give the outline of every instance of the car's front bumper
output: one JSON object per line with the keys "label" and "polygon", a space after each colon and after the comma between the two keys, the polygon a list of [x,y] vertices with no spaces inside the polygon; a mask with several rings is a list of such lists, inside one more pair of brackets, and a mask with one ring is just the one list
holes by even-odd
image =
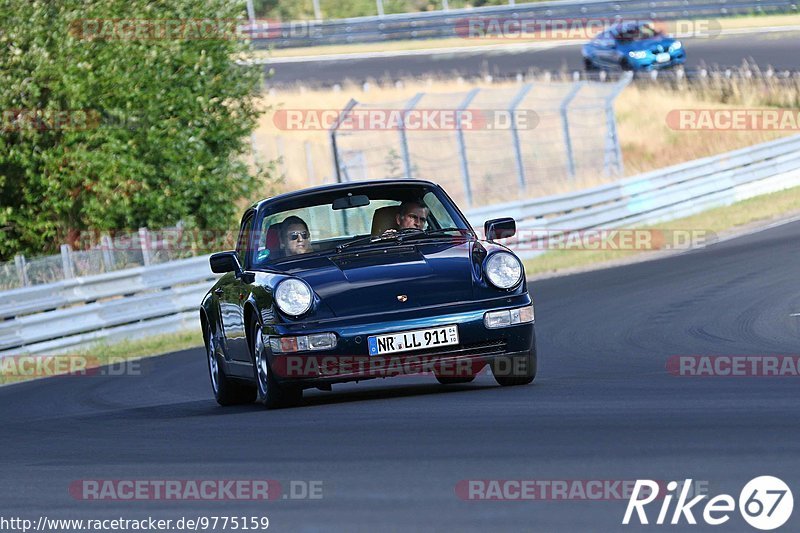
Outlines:
{"label": "car's front bumper", "polygon": [[[464,377],[476,373],[489,362],[504,364],[505,360],[535,355],[535,335],[533,322],[491,329],[484,326],[484,314],[490,311],[516,308],[531,304],[528,294],[509,298],[496,299],[491,302],[465,303],[424,310],[412,310],[395,314],[295,324],[273,324],[264,328],[266,337],[301,335],[328,332],[336,333],[338,343],[334,349],[308,352],[280,353],[269,353],[270,365],[278,381],[310,385],[414,374],[432,371],[444,377]],[[367,338],[371,336],[447,325],[458,324],[459,344],[370,357]]]}
{"label": "car's front bumper", "polygon": [[634,70],[642,70],[646,71],[663,69],[677,66],[685,63],[686,59],[686,55],[682,48],[681,50],[671,53],[670,61],[658,63],[654,54],[640,60],[630,58],[628,62]]}

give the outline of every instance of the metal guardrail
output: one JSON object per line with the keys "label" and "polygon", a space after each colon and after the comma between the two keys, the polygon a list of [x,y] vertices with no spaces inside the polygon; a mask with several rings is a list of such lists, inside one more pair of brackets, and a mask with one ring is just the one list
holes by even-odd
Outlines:
{"label": "metal guardrail", "polygon": [[0,356],[25,353],[55,352],[99,340],[115,341],[156,333],[166,333],[197,322],[199,302],[216,276],[209,270],[208,255],[146,267],[140,267],[94,276],[65,280],[56,283],[12,290],[0,293]]}
{"label": "metal guardrail", "polygon": [[[800,136],[793,136],[747,148],[673,166],[582,191],[526,201],[494,205],[468,211],[467,216],[473,225],[479,228],[486,219],[510,216],[516,218],[518,230],[548,230],[548,236],[601,227],[610,228],[633,224],[650,224],[690,215],[709,208],[723,206],[754,196],[800,184]],[[538,255],[537,247],[530,247],[524,236],[516,242],[526,251],[517,252],[523,257]]]}
{"label": "metal guardrail", "polygon": [[286,48],[316,45],[381,42],[396,40],[460,37],[470,19],[521,18],[540,20],[612,19],[616,18],[672,20],[682,18],[721,17],[754,13],[780,13],[797,11],[797,0],[586,0],[580,1],[566,0],[487,7],[339,19],[323,21],[289,22],[279,24],[269,23],[265,26],[257,23],[245,27],[244,31],[252,35],[255,48]]}
{"label": "metal guardrail", "polygon": [[[160,264],[0,293],[0,357],[28,353],[57,353],[100,340],[116,340],[174,331],[191,326],[197,327],[197,311],[202,297],[215,277],[208,267],[208,256]],[[520,232],[530,229],[568,232],[587,229],[630,227],[634,224],[650,224],[681,217],[769,192],[800,185],[800,139],[798,135],[628,178],[611,184],[571,193],[474,209],[467,212],[468,219],[478,229],[486,219],[510,215],[516,218]],[[525,241],[518,241],[518,250],[522,257],[542,252],[523,252]]]}

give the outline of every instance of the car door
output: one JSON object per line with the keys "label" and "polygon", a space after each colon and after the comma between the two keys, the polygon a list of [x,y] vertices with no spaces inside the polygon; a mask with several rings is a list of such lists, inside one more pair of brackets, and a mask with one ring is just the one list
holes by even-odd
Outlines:
{"label": "car door", "polygon": [[[244,321],[244,310],[243,305],[249,294],[249,285],[244,283],[239,275],[235,273],[229,273],[224,276],[217,288],[217,295],[219,299],[221,318],[225,334],[226,344],[226,350],[229,361],[250,364],[251,362]],[[236,253],[240,264],[246,269],[249,264],[250,241],[255,217],[253,210],[249,210],[243,217],[237,242]]]}
{"label": "car door", "polygon": [[615,47],[615,42],[612,36],[607,33],[605,33],[596,40],[595,55],[597,63],[604,66],[617,66],[617,53]]}

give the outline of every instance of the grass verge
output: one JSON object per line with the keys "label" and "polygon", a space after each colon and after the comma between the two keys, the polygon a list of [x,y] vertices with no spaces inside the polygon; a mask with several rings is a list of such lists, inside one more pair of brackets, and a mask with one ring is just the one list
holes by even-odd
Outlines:
{"label": "grass verge", "polygon": [[[53,375],[61,375],[69,373],[72,368],[77,375],[82,375],[81,369],[89,370],[108,365],[118,365],[122,362],[151,357],[186,349],[203,346],[202,333],[198,330],[191,329],[183,331],[135,340],[127,340],[116,343],[100,343],[60,355],[10,356],[0,358],[0,385],[16,383]],[[37,362],[41,366],[36,369]],[[35,362],[32,366],[31,361]]]}
{"label": "grass verge", "polygon": [[[769,222],[790,214],[800,212],[800,186],[748,199],[729,206],[711,209],[698,214],[664,223],[644,227],[636,229],[670,230],[702,230],[712,232],[718,236],[734,233],[738,230]],[[612,266],[630,260],[651,257],[655,254],[663,254],[663,251],[607,250],[554,250],[537,257],[524,261],[527,276],[536,278],[560,272],[588,270],[592,267]]]}

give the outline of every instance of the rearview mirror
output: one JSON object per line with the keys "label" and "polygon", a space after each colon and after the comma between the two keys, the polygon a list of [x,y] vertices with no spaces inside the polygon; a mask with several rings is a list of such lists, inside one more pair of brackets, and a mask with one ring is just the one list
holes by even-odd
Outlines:
{"label": "rearview mirror", "polygon": [[357,207],[362,207],[370,204],[369,198],[365,195],[355,195],[349,194],[345,197],[337,198],[333,201],[332,208],[334,210],[339,210]]}
{"label": "rearview mirror", "polygon": [[516,231],[516,224],[514,219],[510,217],[506,217],[502,218],[485,221],[484,228],[487,240],[492,241],[511,237],[515,235]]}
{"label": "rearview mirror", "polygon": [[212,272],[220,274],[230,272],[240,272],[241,268],[235,251],[225,251],[213,254],[210,256],[209,261]]}

